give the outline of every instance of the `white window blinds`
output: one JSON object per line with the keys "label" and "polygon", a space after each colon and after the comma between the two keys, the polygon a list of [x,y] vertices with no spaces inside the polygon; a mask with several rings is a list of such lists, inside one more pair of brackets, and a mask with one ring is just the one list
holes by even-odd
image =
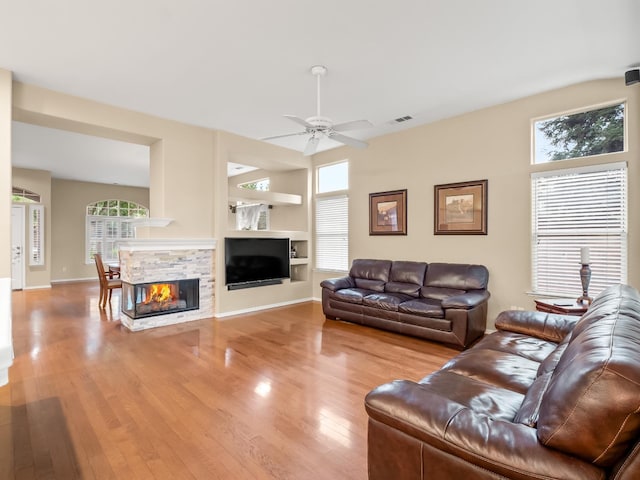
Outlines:
{"label": "white window blinds", "polygon": [[318,270],[337,270],[344,271],[348,270],[348,195],[328,197],[321,197],[316,200],[315,222],[316,230],[315,265]]}
{"label": "white window blinds", "polygon": [[44,265],[44,205],[29,205],[30,225],[30,246],[29,265],[34,266],[40,266]]}
{"label": "white window blinds", "polygon": [[100,253],[104,262],[118,262],[118,242],[124,239],[135,238],[135,229],[131,223],[131,218],[125,217],[103,217],[87,216],[87,249],[85,262],[93,261],[93,254]]}
{"label": "white window blinds", "polygon": [[590,253],[591,280],[588,294],[593,297],[607,286],[616,283],[626,283],[627,261],[627,171],[625,162],[597,166],[533,174],[532,178],[533,290],[538,294],[578,297],[582,290],[579,273],[581,247],[589,247]]}

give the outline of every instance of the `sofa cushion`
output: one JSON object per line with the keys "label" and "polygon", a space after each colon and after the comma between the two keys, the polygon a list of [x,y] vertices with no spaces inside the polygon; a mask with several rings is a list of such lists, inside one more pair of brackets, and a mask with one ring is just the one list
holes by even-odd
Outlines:
{"label": "sofa cushion", "polygon": [[538,420],[540,405],[551,379],[552,372],[548,372],[537,377],[527,392],[520,408],[514,419],[514,423],[521,423],[535,429]]}
{"label": "sofa cushion", "polygon": [[420,297],[441,301],[447,298],[451,297],[465,293],[464,290],[455,289],[439,287],[426,287],[422,286],[420,290]]}
{"label": "sofa cushion", "polygon": [[394,293],[399,293],[411,296],[411,297],[418,298],[421,286],[416,284],[399,282],[388,282],[385,286],[385,292]]}
{"label": "sofa cushion", "polygon": [[398,306],[398,311],[405,313],[421,316],[437,318],[444,318],[444,312],[439,301],[431,299],[420,298],[416,298],[405,301]]}
{"label": "sofa cushion", "polygon": [[394,311],[398,311],[398,305],[411,298],[409,295],[402,294],[380,293],[373,293],[364,297],[363,301],[363,305],[380,309]]}
{"label": "sofa cushion", "polygon": [[362,304],[365,297],[370,294],[375,293],[371,290],[358,288],[349,288],[345,289],[342,289],[332,293],[333,298],[344,302],[358,304]]}
{"label": "sofa cushion", "polygon": [[427,269],[424,285],[428,287],[449,288],[463,290],[486,289],[488,282],[488,270],[483,265],[436,263],[430,263]]}
{"label": "sofa cushion", "polygon": [[376,292],[384,292],[385,282],[378,280],[372,279],[354,278],[354,282],[359,289],[364,289]]}
{"label": "sofa cushion", "polygon": [[631,287],[618,285],[609,288],[596,299],[588,311],[577,323],[566,348],[558,362],[540,406],[537,428],[538,437],[544,445],[570,453],[603,468],[611,467],[637,439],[640,431],[640,294]]}
{"label": "sofa cushion", "polygon": [[557,344],[552,342],[522,334],[506,331],[498,331],[483,338],[478,342],[477,347],[514,354],[526,359],[534,361],[539,364],[547,359],[554,351],[557,347]]}
{"label": "sofa cushion", "polygon": [[487,416],[494,420],[510,421],[514,418],[523,399],[523,395],[512,390],[501,388],[493,384],[485,382],[481,379],[471,376],[464,375],[450,370],[439,370],[419,381],[421,389],[429,390],[457,404],[473,409],[476,413]]}
{"label": "sofa cushion", "polygon": [[378,292],[383,292],[385,283],[388,281],[391,261],[387,260],[363,259],[357,259],[353,261],[349,274],[353,279],[356,286],[361,289],[366,289]]}
{"label": "sofa cushion", "polygon": [[419,286],[423,285],[427,268],[427,263],[423,262],[407,261],[393,261],[391,267],[389,278],[389,282],[395,282],[415,284]]}
{"label": "sofa cushion", "polygon": [[465,351],[455,357],[442,367],[443,370],[448,370],[468,377],[472,377],[485,383],[516,392],[524,396],[536,378],[538,369],[539,363],[521,356],[516,353],[512,353],[494,350],[478,343],[474,348]]}

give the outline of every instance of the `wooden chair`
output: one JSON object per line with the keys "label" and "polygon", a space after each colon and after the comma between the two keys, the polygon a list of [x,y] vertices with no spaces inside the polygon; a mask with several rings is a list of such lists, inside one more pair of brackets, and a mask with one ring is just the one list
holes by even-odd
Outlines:
{"label": "wooden chair", "polygon": [[95,254],[94,256],[100,284],[100,291],[99,304],[100,308],[105,308],[108,298],[109,304],[111,301],[112,293],[113,289],[122,288],[122,281],[118,278],[112,278],[112,275],[106,271],[100,254]]}

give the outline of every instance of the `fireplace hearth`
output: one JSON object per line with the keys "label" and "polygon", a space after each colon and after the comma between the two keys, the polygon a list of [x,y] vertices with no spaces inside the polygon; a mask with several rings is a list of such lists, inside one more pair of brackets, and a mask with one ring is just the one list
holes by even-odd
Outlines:
{"label": "fireplace hearth", "polygon": [[150,282],[134,284],[123,282],[122,299],[122,312],[132,319],[175,313],[199,309],[199,278],[193,279]]}

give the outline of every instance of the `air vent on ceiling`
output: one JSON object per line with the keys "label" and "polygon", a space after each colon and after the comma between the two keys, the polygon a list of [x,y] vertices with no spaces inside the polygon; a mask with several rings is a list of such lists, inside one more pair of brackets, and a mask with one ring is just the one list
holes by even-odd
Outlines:
{"label": "air vent on ceiling", "polygon": [[389,123],[393,124],[398,123],[402,123],[413,119],[413,117],[409,115],[405,115],[407,116],[404,116],[396,118]]}

